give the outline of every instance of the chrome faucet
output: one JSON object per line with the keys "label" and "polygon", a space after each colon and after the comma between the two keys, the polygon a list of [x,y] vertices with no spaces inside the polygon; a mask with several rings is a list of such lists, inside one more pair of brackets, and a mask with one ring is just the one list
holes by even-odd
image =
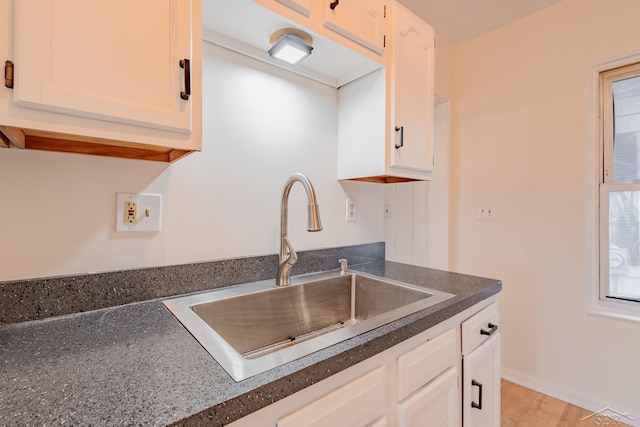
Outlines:
{"label": "chrome faucet", "polygon": [[292,267],[297,261],[297,255],[290,242],[287,236],[288,199],[291,188],[295,182],[300,182],[304,187],[307,194],[308,204],[308,222],[307,231],[314,232],[322,230],[319,213],[319,205],[317,204],[315,192],[311,183],[305,175],[297,173],[289,178],[285,184],[283,191],[281,202],[281,219],[280,240],[279,259],[276,283],[279,286],[286,286],[290,284],[290,271]]}

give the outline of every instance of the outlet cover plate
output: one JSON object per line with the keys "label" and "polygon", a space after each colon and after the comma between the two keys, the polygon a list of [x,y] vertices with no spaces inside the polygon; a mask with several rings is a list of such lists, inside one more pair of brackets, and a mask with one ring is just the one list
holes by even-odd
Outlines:
{"label": "outlet cover plate", "polygon": [[356,201],[353,199],[347,199],[346,202],[346,221],[349,222],[355,222],[357,219],[357,212]]}
{"label": "outlet cover plate", "polygon": [[[158,194],[132,193],[117,193],[116,208],[116,232],[159,232],[161,229],[161,218],[162,196]],[[127,202],[135,202],[137,205],[135,219],[130,222],[127,206]]]}

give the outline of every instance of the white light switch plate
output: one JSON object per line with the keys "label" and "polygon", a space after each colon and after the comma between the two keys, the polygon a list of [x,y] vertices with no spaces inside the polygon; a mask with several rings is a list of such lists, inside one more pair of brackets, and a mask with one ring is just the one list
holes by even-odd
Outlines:
{"label": "white light switch plate", "polygon": [[[116,231],[120,232],[147,231],[160,231],[161,227],[161,215],[162,197],[160,194],[126,193],[117,193],[116,208]],[[129,210],[132,204],[128,202],[135,202],[135,219],[131,220],[132,211]]]}
{"label": "white light switch plate", "polygon": [[494,220],[496,216],[496,209],[495,204],[489,203],[479,203],[476,208],[476,218],[484,220]]}

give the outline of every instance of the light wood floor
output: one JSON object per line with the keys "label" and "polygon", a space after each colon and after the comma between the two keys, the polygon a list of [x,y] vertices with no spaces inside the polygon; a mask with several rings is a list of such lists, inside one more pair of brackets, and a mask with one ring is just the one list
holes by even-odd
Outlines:
{"label": "light wood floor", "polygon": [[[518,426],[535,427],[571,427],[576,426],[585,427],[597,425],[595,417],[582,421],[582,419],[591,415],[592,411],[586,410],[527,388],[502,380],[501,403],[501,426],[506,427]],[[614,423],[608,425],[623,426],[629,426],[621,422]],[[601,420],[600,425],[603,425]]]}

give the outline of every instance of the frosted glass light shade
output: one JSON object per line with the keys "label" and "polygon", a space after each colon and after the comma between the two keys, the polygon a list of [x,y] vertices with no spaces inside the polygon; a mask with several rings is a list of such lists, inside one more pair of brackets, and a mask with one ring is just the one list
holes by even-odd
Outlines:
{"label": "frosted glass light shade", "polygon": [[300,37],[293,35],[285,34],[276,42],[268,52],[271,57],[278,59],[293,65],[298,63],[305,58],[310,55],[313,48],[305,43]]}

